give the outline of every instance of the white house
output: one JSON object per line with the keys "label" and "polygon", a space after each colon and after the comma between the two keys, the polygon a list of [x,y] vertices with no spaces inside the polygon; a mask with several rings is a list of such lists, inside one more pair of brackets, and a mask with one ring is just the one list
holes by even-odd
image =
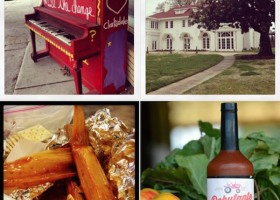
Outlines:
{"label": "white house", "polygon": [[149,51],[164,50],[170,50],[170,49],[178,51],[183,50],[193,50],[224,51],[241,51],[244,49],[258,48],[259,44],[260,34],[251,29],[247,33],[243,34],[241,33],[241,29],[231,28],[225,24],[225,25],[217,30],[207,31],[204,29],[198,29],[196,24],[192,25],[190,18],[191,13],[196,11],[197,7],[193,5],[173,8],[147,17],[146,20],[146,46]]}

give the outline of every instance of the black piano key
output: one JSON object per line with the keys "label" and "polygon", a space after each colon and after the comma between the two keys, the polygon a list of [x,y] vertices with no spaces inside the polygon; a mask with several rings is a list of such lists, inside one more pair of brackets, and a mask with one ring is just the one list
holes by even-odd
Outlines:
{"label": "black piano key", "polygon": [[67,39],[72,40],[76,38],[72,35],[69,34],[65,36]]}
{"label": "black piano key", "polygon": [[75,39],[75,36],[72,35],[60,29],[49,24],[45,21],[42,20],[38,18],[37,18],[30,20],[30,22],[36,25],[45,31],[51,34],[60,40],[69,45],[71,44],[71,40]]}

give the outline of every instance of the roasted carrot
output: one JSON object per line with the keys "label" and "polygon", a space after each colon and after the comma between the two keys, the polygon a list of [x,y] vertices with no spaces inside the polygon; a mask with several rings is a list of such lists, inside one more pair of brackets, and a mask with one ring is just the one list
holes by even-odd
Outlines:
{"label": "roasted carrot", "polygon": [[82,188],[87,200],[114,200],[116,199],[113,193],[112,189],[108,180],[91,146],[89,146],[89,137],[86,131],[85,125],[84,114],[82,107],[75,106],[74,112],[73,125],[73,130],[72,137],[70,141],[71,147],[78,174],[81,184]]}
{"label": "roasted carrot", "polygon": [[73,127],[72,125],[72,134],[70,138],[70,143],[72,146],[75,145],[81,145],[88,146],[89,144],[89,138],[88,134],[86,130],[85,122],[85,118],[83,108],[80,106],[74,106]]}
{"label": "roasted carrot", "polygon": [[70,179],[68,180],[67,181],[67,191],[68,193],[67,200],[69,199],[70,200],[84,200],[84,195],[83,197],[82,192],[78,185],[74,180]]}
{"label": "roasted carrot", "polygon": [[53,150],[49,150],[37,153],[24,157],[12,162],[4,163],[4,190],[17,189],[23,189],[45,183],[76,176],[76,172],[70,148],[61,148]]}
{"label": "roasted carrot", "polygon": [[110,200],[115,199],[115,195],[114,197],[111,186],[97,158],[94,153],[92,147],[88,146],[79,146],[81,147],[77,147],[73,148],[73,152],[74,158],[77,168],[77,170],[82,187],[83,191],[84,192],[87,199],[88,200],[105,200],[103,199]]}

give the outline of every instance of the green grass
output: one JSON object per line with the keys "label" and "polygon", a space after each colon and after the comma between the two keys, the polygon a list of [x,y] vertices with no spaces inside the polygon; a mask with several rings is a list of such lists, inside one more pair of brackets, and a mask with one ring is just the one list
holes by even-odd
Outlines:
{"label": "green grass", "polygon": [[223,60],[223,56],[219,55],[194,55],[172,54],[168,54],[164,55],[147,55],[146,60],[146,89],[147,93],[153,91],[162,87],[190,76],[202,71],[208,68],[213,66]]}
{"label": "green grass", "polygon": [[209,80],[195,87],[190,90],[185,92],[184,94],[275,94],[275,59],[257,59],[253,60],[248,58],[247,60],[242,57],[237,56],[237,58],[233,66],[230,67],[220,74]]}
{"label": "green grass", "polygon": [[243,64],[245,63],[235,66],[238,68],[242,71],[251,71],[255,70],[255,68],[247,64]]}
{"label": "green grass", "polygon": [[255,63],[258,65],[265,65],[266,63],[262,61]]}
{"label": "green grass", "polygon": [[248,72],[241,73],[240,76],[250,76],[259,75],[261,74],[254,71],[246,71]]}

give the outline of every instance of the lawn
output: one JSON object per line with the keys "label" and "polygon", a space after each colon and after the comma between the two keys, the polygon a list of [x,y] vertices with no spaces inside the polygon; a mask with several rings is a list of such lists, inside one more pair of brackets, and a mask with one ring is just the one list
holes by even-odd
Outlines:
{"label": "lawn", "polygon": [[253,59],[249,57],[240,56],[236,56],[236,60],[233,66],[229,68],[220,74],[209,80],[195,87],[190,90],[185,92],[185,94],[275,94],[275,59]]}
{"label": "lawn", "polygon": [[176,54],[168,54],[162,55],[147,55],[146,60],[146,93],[150,92],[172,83],[193,75],[206,69],[213,66],[223,60],[223,56],[219,55],[199,55],[201,54],[196,55]]}

